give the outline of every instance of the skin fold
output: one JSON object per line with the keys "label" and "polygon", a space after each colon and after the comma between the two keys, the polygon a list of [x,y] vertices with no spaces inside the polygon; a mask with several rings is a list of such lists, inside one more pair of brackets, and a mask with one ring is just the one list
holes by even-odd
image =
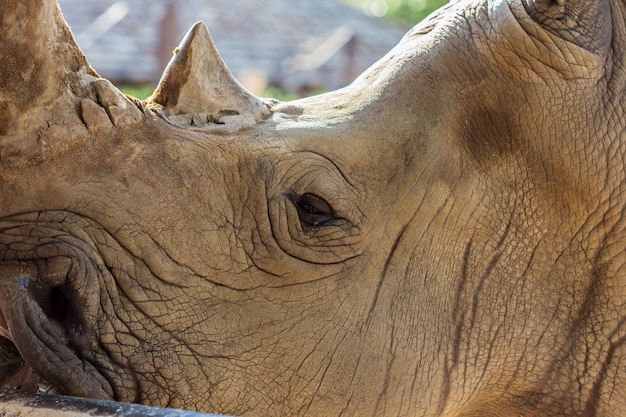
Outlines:
{"label": "skin fold", "polygon": [[625,72],[626,4],[623,0],[455,0],[410,31],[392,51],[344,89],[290,102],[260,99],[245,91],[228,72],[203,25],[194,26],[176,52],[154,95],[142,102],[123,95],[88,65],[53,1],[29,0],[0,3],[0,329],[2,358],[20,355],[26,362],[0,372],[1,385],[35,390],[38,380],[65,394],[245,416],[621,416],[626,414],[626,283]]}

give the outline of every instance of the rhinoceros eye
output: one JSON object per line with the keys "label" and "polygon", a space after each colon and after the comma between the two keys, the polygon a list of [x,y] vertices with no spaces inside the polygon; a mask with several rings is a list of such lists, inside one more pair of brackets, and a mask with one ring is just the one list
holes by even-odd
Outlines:
{"label": "rhinoceros eye", "polygon": [[309,193],[305,193],[297,198],[294,202],[301,222],[304,227],[309,227],[322,226],[335,219],[333,210],[329,203],[320,197]]}

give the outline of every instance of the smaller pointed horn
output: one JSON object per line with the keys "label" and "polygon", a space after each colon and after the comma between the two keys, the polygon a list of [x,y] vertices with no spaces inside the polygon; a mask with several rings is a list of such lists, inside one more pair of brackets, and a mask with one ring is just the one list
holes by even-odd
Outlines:
{"label": "smaller pointed horn", "polygon": [[146,105],[157,112],[172,124],[185,127],[196,127],[202,129],[233,131],[257,123],[269,115],[271,101],[264,101],[248,91],[236,80],[223,61],[215,46],[207,28],[201,21],[192,27],[176,50],[162,77],[156,90],[146,101]]}

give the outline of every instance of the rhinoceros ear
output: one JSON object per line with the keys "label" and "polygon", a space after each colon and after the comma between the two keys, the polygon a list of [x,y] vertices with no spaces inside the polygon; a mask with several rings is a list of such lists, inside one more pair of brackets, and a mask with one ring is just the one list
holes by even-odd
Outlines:
{"label": "rhinoceros ear", "polygon": [[591,52],[600,52],[608,46],[612,30],[609,0],[523,0],[524,5],[531,16],[547,28],[561,37]]}
{"label": "rhinoceros ear", "polygon": [[222,130],[231,131],[252,125],[268,115],[271,101],[263,101],[245,89],[234,77],[226,66],[216,49],[206,26],[199,21],[192,27],[176,50],[155,91],[146,101],[147,107],[153,109],[172,124],[183,127],[207,130]]}

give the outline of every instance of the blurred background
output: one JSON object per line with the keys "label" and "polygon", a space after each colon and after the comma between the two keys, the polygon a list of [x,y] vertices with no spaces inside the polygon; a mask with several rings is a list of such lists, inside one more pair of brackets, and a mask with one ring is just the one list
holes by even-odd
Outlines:
{"label": "blurred background", "polygon": [[142,99],[151,94],[175,48],[191,25],[199,20],[205,22],[224,61],[242,84],[257,95],[282,99],[289,99],[336,89],[346,85],[393,47],[410,27],[449,0],[89,0],[58,0],[77,41],[96,70],[128,93]]}

